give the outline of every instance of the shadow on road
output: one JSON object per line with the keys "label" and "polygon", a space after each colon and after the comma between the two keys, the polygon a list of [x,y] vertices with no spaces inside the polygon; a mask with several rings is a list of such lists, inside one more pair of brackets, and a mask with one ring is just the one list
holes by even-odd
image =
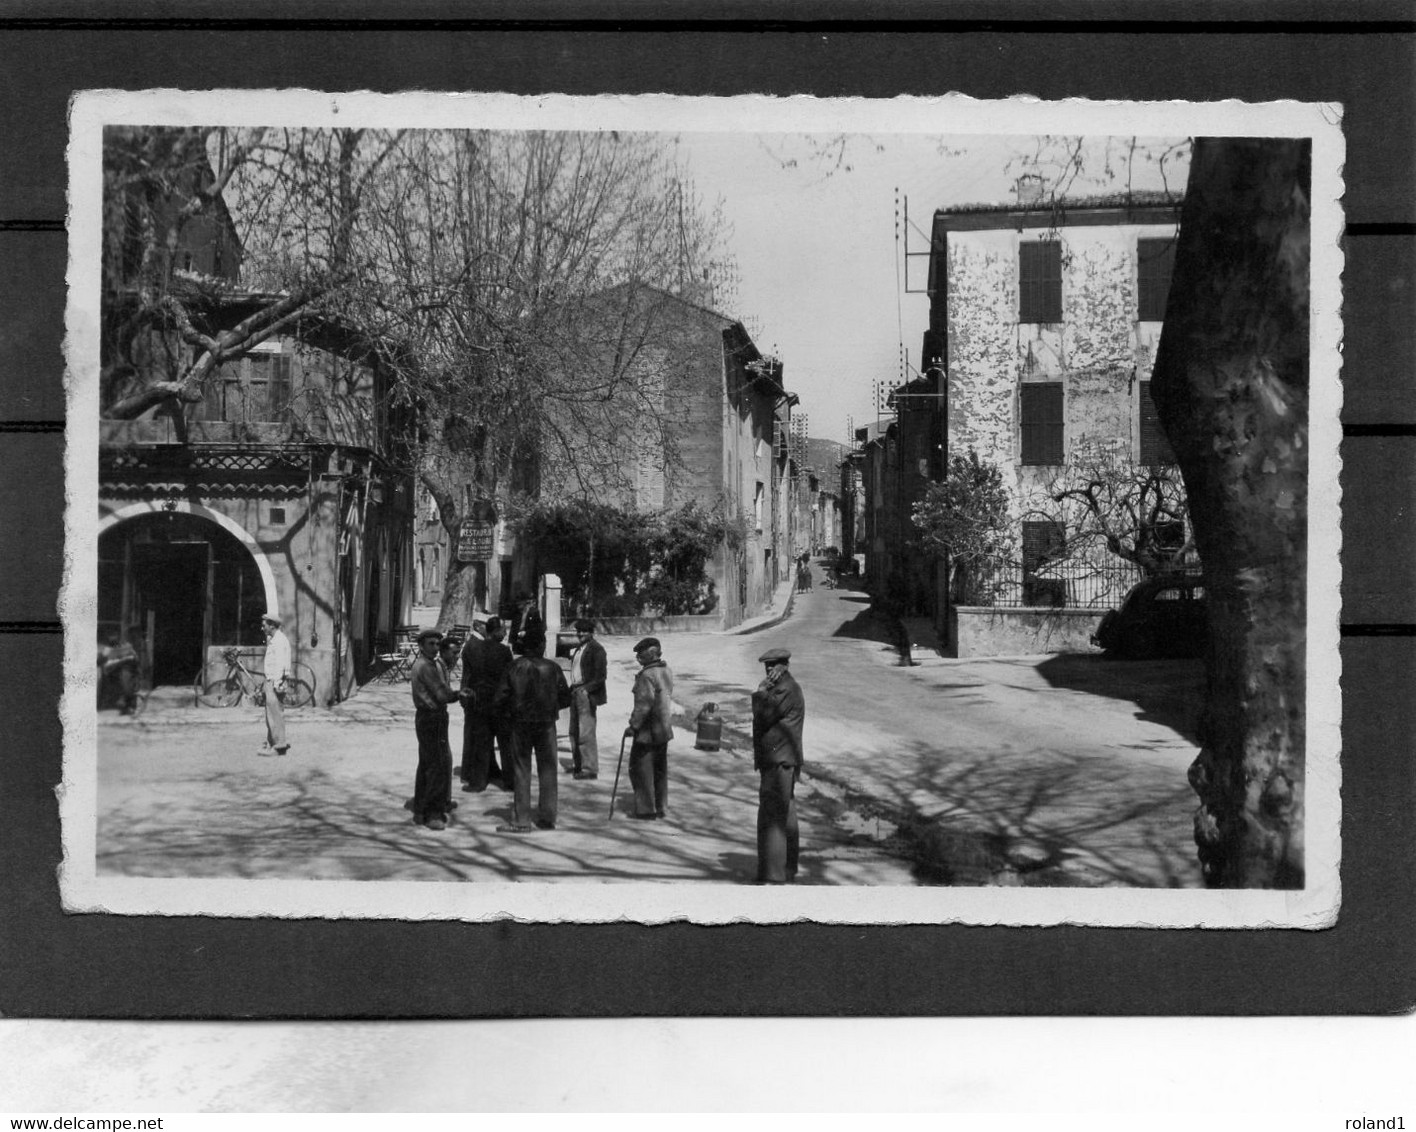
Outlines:
{"label": "shadow on road", "polygon": [[1199,745],[1198,724],[1204,701],[1204,668],[1202,660],[1172,660],[1128,661],[1100,655],[1059,654],[1036,665],[1036,669],[1052,686],[1133,702],[1140,710],[1137,718],[1167,726],[1192,743]]}
{"label": "shadow on road", "polygon": [[962,885],[1196,887],[1200,879],[1190,860],[1189,816],[1193,797],[1183,778],[1176,783],[1157,778],[1154,790],[1137,791],[1136,767],[1058,751],[1035,753],[992,749],[969,756],[945,756],[917,742],[911,761],[920,772],[890,783],[877,781],[869,797],[857,795],[825,767],[808,765],[807,775],[829,786],[844,808],[867,817],[874,815],[896,824],[900,852],[916,861],[916,873],[923,883]]}
{"label": "shadow on road", "polygon": [[895,634],[889,621],[887,621],[868,608],[861,611],[849,620],[844,622],[832,633],[832,637],[874,641],[892,648],[895,646]]}

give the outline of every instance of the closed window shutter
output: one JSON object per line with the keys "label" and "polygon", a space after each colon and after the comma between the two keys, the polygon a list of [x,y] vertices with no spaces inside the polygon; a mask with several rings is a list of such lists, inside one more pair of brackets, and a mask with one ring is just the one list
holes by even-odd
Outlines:
{"label": "closed window shutter", "polygon": [[1025,465],[1059,465],[1064,462],[1063,439],[1063,388],[1061,382],[1023,383],[1020,398],[1021,420],[1021,462]]}
{"label": "closed window shutter", "polygon": [[291,398],[291,358],[287,355],[275,355],[272,360],[271,380],[269,386],[269,414],[267,419],[271,421],[285,421],[288,417]]}
{"label": "closed window shutter", "polygon": [[1031,576],[1047,562],[1063,553],[1065,542],[1063,524],[1053,521],[1024,521],[1022,525],[1023,543],[1023,568],[1025,576]]}
{"label": "closed window shutter", "polygon": [[1145,466],[1168,465],[1176,463],[1175,456],[1161,425],[1156,407],[1150,393],[1150,382],[1139,382],[1139,413],[1140,463]]}
{"label": "closed window shutter", "polygon": [[207,375],[203,388],[203,397],[200,413],[200,419],[211,421],[220,421],[224,419],[224,408],[225,398],[224,394],[225,376],[221,368],[217,367]]}
{"label": "closed window shutter", "polygon": [[1137,249],[1138,265],[1138,321],[1162,321],[1164,317],[1174,260],[1175,240],[1167,239],[1138,239]]}
{"label": "closed window shutter", "polygon": [[1062,320],[1061,283],[1061,244],[1056,241],[1032,241],[1019,244],[1019,321],[1025,323],[1056,323]]}

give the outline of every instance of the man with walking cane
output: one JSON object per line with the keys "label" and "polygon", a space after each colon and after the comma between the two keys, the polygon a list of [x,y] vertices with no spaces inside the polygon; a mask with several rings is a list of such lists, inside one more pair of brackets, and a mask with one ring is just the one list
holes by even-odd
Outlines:
{"label": "man with walking cane", "polygon": [[758,865],[756,884],[784,884],[795,880],[798,867],[799,833],[793,793],[803,762],[802,732],[804,719],[804,695],[789,671],[790,650],[778,648],[768,650],[759,659],[766,669],[765,677],[752,696],[754,767],[761,775],[757,829]]}
{"label": "man with walking cane", "polygon": [[671,671],[661,657],[661,645],[657,638],[649,637],[641,640],[635,647],[636,660],[642,665],[633,687],[634,707],[624,737],[632,741],[630,752],[630,779],[635,795],[634,819],[649,820],[666,817],[667,787],[667,746],[673,735],[671,724],[673,679]]}

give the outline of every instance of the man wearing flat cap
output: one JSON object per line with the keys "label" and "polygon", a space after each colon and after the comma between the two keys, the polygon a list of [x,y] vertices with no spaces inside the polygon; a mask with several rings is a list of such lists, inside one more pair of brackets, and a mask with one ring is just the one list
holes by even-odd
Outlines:
{"label": "man wearing flat cap", "polygon": [[445,830],[452,809],[451,794],[452,759],[448,739],[449,719],[447,705],[459,699],[462,695],[451,687],[438,655],[443,635],[435,629],[424,629],[417,636],[419,655],[412,666],[410,682],[415,711],[415,730],[418,742],[418,759],[412,808],[414,822],[434,831]]}
{"label": "man wearing flat cap", "polygon": [[292,664],[291,646],[281,627],[281,618],[273,611],[268,610],[262,618],[262,626],[266,639],[266,647],[263,664],[266,681],[264,687],[264,706],[267,731],[266,741],[257,753],[263,756],[284,756],[289,749],[280,695],[286,692]]}
{"label": "man wearing flat cap", "polygon": [[760,774],[759,807],[757,827],[758,861],[757,884],[785,884],[796,879],[799,841],[794,789],[804,760],[802,742],[805,697],[789,670],[790,650],[776,647],[763,653],[758,661],[765,666],[765,677],[752,694],[754,767]]}
{"label": "man wearing flat cap", "polygon": [[606,703],[607,658],[605,649],[594,637],[594,622],[586,617],[574,622],[579,644],[572,655],[570,682],[572,697],[570,712],[570,734],[572,746],[573,771],[575,779],[594,779],[598,778],[597,707]]}
{"label": "man wearing flat cap", "polygon": [[625,734],[632,742],[630,754],[630,778],[635,800],[634,817],[643,821],[666,817],[667,787],[667,746],[673,737],[671,724],[673,680],[671,671],[661,657],[661,644],[657,638],[647,637],[637,643],[634,651],[641,668],[636,677],[633,690],[634,707]]}

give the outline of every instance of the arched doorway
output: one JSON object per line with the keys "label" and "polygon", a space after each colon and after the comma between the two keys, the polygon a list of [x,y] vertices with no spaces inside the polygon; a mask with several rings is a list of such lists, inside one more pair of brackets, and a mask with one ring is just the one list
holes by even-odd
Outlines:
{"label": "arched doorway", "polygon": [[261,644],[260,617],[266,611],[271,585],[248,546],[212,518],[186,511],[145,511],[109,524],[99,535],[98,614],[100,632],[115,628],[142,649],[151,667],[154,685],[189,683],[205,661],[209,646],[257,646]]}

